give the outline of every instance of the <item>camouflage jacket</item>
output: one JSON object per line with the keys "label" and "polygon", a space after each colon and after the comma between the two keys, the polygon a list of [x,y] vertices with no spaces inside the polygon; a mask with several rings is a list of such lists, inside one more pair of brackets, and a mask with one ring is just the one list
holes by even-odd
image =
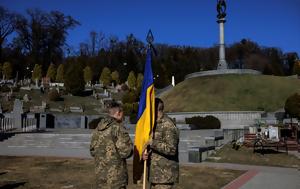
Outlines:
{"label": "camouflage jacket", "polygon": [[179,131],[176,126],[170,118],[166,115],[164,115],[161,120],[157,121],[155,128],[154,135],[151,146],[152,151],[150,169],[150,182],[155,183],[177,183],[179,180],[179,166],[178,153],[179,135]]}
{"label": "camouflage jacket", "polygon": [[132,153],[133,145],[128,133],[126,129],[122,124],[117,122],[114,118],[108,117],[101,120],[97,127],[93,132],[90,147],[90,152],[95,160],[95,164],[96,182],[99,188],[105,187],[110,188],[118,188],[122,186],[126,186],[128,182],[128,175],[127,171],[126,158],[130,157]]}

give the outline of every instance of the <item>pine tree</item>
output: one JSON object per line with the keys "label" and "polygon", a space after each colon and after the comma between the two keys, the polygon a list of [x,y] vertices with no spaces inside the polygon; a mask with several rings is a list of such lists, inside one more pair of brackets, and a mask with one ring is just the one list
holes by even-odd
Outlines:
{"label": "pine tree", "polygon": [[2,64],[0,64],[0,79],[2,75]]}
{"label": "pine tree", "polygon": [[135,74],[132,70],[129,74],[127,81],[128,81],[128,85],[130,89],[135,89],[136,85],[136,79]]}
{"label": "pine tree", "polygon": [[64,65],[62,64],[61,63],[58,67],[56,77],[56,82],[64,82]]}
{"label": "pine tree", "polygon": [[297,74],[299,77],[300,73],[300,60],[296,61],[295,62],[293,68],[293,74]]}
{"label": "pine tree", "polygon": [[104,67],[101,74],[100,79],[100,81],[104,84],[102,85],[106,86],[110,85],[111,81],[111,72],[109,68],[105,67]]}
{"label": "pine tree", "polygon": [[35,79],[40,80],[42,76],[42,69],[41,65],[35,64],[32,74],[32,80],[36,81],[34,80],[37,80]]}
{"label": "pine tree", "polygon": [[93,74],[91,68],[88,66],[87,65],[83,71],[84,73],[84,79],[85,83],[87,83],[91,81],[92,79]]}
{"label": "pine tree", "polygon": [[142,73],[138,73],[136,86],[138,91],[140,91],[142,86],[143,79],[144,77]]}
{"label": "pine tree", "polygon": [[111,76],[112,80],[116,82],[117,83],[119,83],[120,82],[119,75],[118,71],[113,71],[115,72],[112,72]]}
{"label": "pine tree", "polygon": [[5,62],[3,65],[2,69],[2,73],[4,77],[4,79],[11,79],[13,70],[12,67],[11,63],[9,62]]}
{"label": "pine tree", "polygon": [[56,77],[56,72],[55,65],[54,64],[50,64],[49,68],[48,66],[47,75],[45,75],[49,78],[50,78],[51,81],[55,81]]}
{"label": "pine tree", "polygon": [[68,92],[74,95],[81,95],[83,90],[84,90],[85,84],[83,76],[83,72],[82,67],[77,63],[75,63],[67,69],[64,79],[65,86],[67,91]]}

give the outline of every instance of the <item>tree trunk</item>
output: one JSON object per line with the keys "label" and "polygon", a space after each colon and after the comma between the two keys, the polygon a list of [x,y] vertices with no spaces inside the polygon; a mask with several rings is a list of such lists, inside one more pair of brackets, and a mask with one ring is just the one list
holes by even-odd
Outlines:
{"label": "tree trunk", "polygon": [[3,41],[5,40],[1,39],[0,40],[0,64],[4,63],[1,61],[3,61],[2,56],[2,49]]}

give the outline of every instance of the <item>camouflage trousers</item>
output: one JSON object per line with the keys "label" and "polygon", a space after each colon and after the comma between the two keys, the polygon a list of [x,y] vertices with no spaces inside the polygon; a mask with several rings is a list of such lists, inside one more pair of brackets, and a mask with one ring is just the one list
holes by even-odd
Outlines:
{"label": "camouflage trousers", "polygon": [[174,184],[153,184],[152,182],[151,187],[151,189],[174,189],[174,187],[175,189]]}

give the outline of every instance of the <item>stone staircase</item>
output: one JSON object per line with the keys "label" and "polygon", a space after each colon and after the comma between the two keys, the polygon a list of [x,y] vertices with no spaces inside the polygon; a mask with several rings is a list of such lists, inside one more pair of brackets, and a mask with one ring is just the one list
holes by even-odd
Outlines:
{"label": "stone staircase", "polygon": [[[59,129],[57,130],[48,130],[45,132],[17,133],[12,137],[0,142],[0,155],[25,156],[47,156],[66,157],[70,157],[91,158],[89,150],[90,143],[91,137],[91,130],[81,129]],[[189,152],[191,148],[197,148],[214,147],[218,148],[232,139],[231,133],[224,134],[224,140],[215,140],[214,131],[188,131],[182,130],[180,133],[179,154],[179,158],[181,162],[189,162]],[[216,148],[203,152],[202,153],[202,161]],[[129,134],[132,140],[134,140],[134,131],[130,131]]]}
{"label": "stone staircase", "polygon": [[298,144],[296,140],[287,140],[286,142],[288,150],[289,151],[298,151]]}
{"label": "stone staircase", "polygon": [[91,133],[85,133],[84,134],[78,133],[51,133],[45,132],[47,133],[18,133],[13,137],[7,139],[1,142],[0,143],[0,155],[24,155],[47,156],[51,156],[74,157],[90,157],[89,150],[90,141]]}
{"label": "stone staircase", "polygon": [[25,147],[34,148],[84,148],[88,148],[90,143],[90,134],[61,134],[33,133],[20,133],[11,138],[10,138],[0,143],[1,146],[27,148]]}
{"label": "stone staircase", "polygon": [[253,147],[255,139],[256,139],[256,134],[246,133],[244,135],[244,145],[248,147]]}

